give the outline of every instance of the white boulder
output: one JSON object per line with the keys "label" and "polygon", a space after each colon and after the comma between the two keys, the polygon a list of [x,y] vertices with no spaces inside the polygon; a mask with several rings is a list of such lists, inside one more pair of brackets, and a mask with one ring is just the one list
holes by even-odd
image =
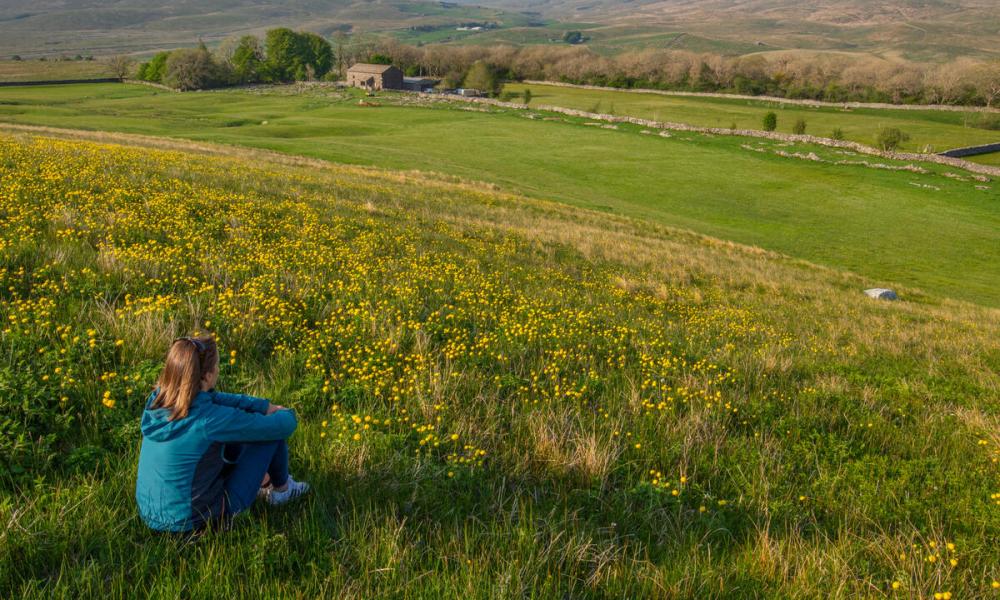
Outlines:
{"label": "white boulder", "polygon": [[897,294],[892,290],[884,288],[872,288],[872,289],[863,290],[866,295],[874,299],[888,300],[893,301],[898,299]]}

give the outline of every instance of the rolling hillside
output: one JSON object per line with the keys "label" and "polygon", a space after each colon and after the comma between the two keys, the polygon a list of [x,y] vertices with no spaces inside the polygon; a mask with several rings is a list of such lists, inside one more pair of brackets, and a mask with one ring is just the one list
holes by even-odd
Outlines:
{"label": "rolling hillside", "polygon": [[[768,252],[650,223],[526,198],[448,177],[351,167],[239,148],[107,133],[63,132],[46,136],[0,133],[0,341],[0,522],[0,596],[26,598],[131,596],[139,589],[154,597],[637,598],[892,598],[915,597],[994,598],[1000,585],[1000,460],[998,311],[937,298],[877,303],[860,294],[864,279]],[[301,426],[291,440],[292,472],[315,486],[308,499],[282,509],[257,508],[232,531],[191,540],[151,534],[136,517],[133,500],[139,413],[170,339],[199,329],[218,335],[226,356],[219,388],[260,394],[297,409]]]}
{"label": "rolling hillside", "polygon": [[[944,60],[962,56],[997,57],[1000,53],[1000,17],[992,0],[891,0],[883,3],[860,0],[642,0],[496,0],[495,5],[515,10],[531,10],[559,20],[602,25],[585,32],[603,43],[605,38],[629,39],[633,47],[642,46],[643,37],[651,47],[686,48],[683,36],[692,36],[693,50],[701,49],[737,53],[783,49],[803,49],[875,53],[885,57],[904,56],[913,60]],[[715,47],[706,44],[705,40],[714,41]],[[661,35],[673,31],[672,37]]]}
{"label": "rolling hillside", "polygon": [[[584,30],[590,46],[606,54],[641,48],[668,48],[731,54],[800,49],[872,53],[888,58],[903,57],[918,61],[942,61],[962,57],[1000,57],[1000,18],[991,0],[895,0],[888,2],[849,0],[793,2],[789,0],[636,0],[627,2],[600,0],[501,0],[441,2],[418,0],[333,0],[295,0],[288,2],[241,0],[166,2],[155,0],[116,0],[108,3],[91,0],[13,0],[0,4],[0,56],[18,54],[29,57],[83,54],[147,53],[153,50],[188,45],[200,38],[211,44],[229,36],[283,26],[303,28],[329,35],[336,31],[389,33],[410,42],[497,43],[559,43],[567,29]],[[456,32],[456,26],[469,22],[496,23],[500,28],[481,32]]]}
{"label": "rolling hillside", "polygon": [[119,0],[112,2],[85,0],[27,2],[23,0],[0,3],[0,54],[18,54],[25,57],[85,54],[148,53],[154,50],[188,46],[200,38],[210,44],[233,35],[248,33],[260,34],[267,29],[282,26],[305,28],[328,36],[340,30],[361,33],[408,28],[412,26],[461,23],[467,21],[500,19],[501,11],[429,1],[379,0],[371,2],[352,0],[295,0],[288,2],[273,2],[249,0],[214,0],[207,2],[165,2],[154,0]]}
{"label": "rolling hillside", "polygon": [[[878,161],[832,148],[771,142],[762,144],[746,138],[680,133],[665,137],[636,126],[614,126],[537,111],[491,110],[462,103],[420,103],[407,94],[381,96],[377,107],[358,105],[359,93],[318,86],[297,86],[176,94],[136,85],[105,84],[0,89],[0,121],[19,124],[121,131],[254,147],[366,166],[433,171],[488,182],[518,193],[692,230],[863,275],[872,285],[904,286],[911,295],[926,293],[1000,306],[1000,214],[996,181],[980,181],[947,167]],[[929,119],[920,122],[925,131],[951,136],[954,128]]]}

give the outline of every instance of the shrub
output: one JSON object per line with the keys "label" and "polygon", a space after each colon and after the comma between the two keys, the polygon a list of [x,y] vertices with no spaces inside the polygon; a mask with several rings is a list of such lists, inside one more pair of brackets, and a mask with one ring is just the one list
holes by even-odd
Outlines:
{"label": "shrub", "polygon": [[794,134],[799,135],[804,135],[806,132],[807,124],[805,120],[799,117],[794,124],[792,130]]}
{"label": "shrub", "polygon": [[12,56],[11,60],[14,61],[21,61],[22,59],[20,55],[16,55],[16,54]]}
{"label": "shrub", "polygon": [[910,139],[909,135],[897,128],[881,128],[876,137],[876,146],[883,151],[894,151],[900,148],[902,144]]}
{"label": "shrub", "polygon": [[482,61],[476,61],[467,73],[463,82],[463,86],[467,88],[479,90],[495,96],[500,92],[500,83],[498,78],[492,68],[486,63]]}
{"label": "shrub", "polygon": [[523,93],[523,101],[525,105],[531,104],[530,103],[532,99],[532,94],[531,90],[526,88]]}
{"label": "shrub", "polygon": [[777,130],[777,117],[776,113],[772,112],[768,112],[763,119],[763,130],[771,132]]}
{"label": "shrub", "polygon": [[830,137],[834,140],[844,140],[844,134],[841,128],[835,128],[832,132]]}

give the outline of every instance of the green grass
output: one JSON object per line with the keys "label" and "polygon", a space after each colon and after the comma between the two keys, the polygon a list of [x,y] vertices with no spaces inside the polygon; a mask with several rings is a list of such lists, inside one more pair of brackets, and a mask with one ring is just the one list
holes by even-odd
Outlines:
{"label": "green grass", "polygon": [[[0,90],[0,120],[8,122],[149,134],[263,148],[353,164],[433,171],[496,183],[502,188],[577,206],[641,218],[779,252],[864,276],[869,285],[909,285],[937,295],[965,299],[995,306],[1000,304],[1000,259],[1000,213],[996,183],[985,191],[975,190],[977,183],[940,177],[944,169],[934,166],[928,175],[822,164],[745,150],[741,138],[678,135],[669,139],[637,133],[637,129],[613,131],[571,123],[527,119],[521,112],[483,113],[448,107],[395,106],[359,107],[353,97],[232,91],[184,94],[161,93],[139,86],[95,85]],[[835,159],[868,160],[802,147],[803,152],[814,150]]]}
{"label": "green grass", "polygon": [[967,160],[981,164],[1000,166],[1000,153],[989,153],[991,154],[977,155],[979,156],[968,157]]}
{"label": "green grass", "polygon": [[[934,298],[874,303],[858,293],[862,279],[657,225],[412,174],[367,170],[284,158],[244,148],[203,148],[199,153],[160,152],[169,141],[146,140],[138,147],[1,135],[0,140],[0,415],[0,597],[9,598],[225,597],[310,598],[927,598],[946,591],[956,598],[995,598],[991,583],[1000,579],[1000,489],[998,311]],[[133,500],[141,408],[172,337],[207,328],[218,337],[225,357],[219,389],[259,394],[296,409],[300,426],[290,441],[293,474],[313,484],[312,495],[280,510],[257,506],[231,531],[189,540],[153,534],[139,521]],[[95,134],[88,137],[122,144],[122,137]]]}
{"label": "green grass", "polygon": [[0,82],[39,81],[106,78],[115,76],[107,61],[99,60],[86,61],[28,60],[15,61],[11,60],[0,60]]}
{"label": "green grass", "polygon": [[1000,141],[1000,132],[966,126],[967,122],[976,118],[979,114],[958,112],[863,109],[811,108],[763,101],[713,98],[681,97],[603,90],[583,89],[541,85],[507,84],[504,90],[521,94],[525,88],[531,89],[535,103],[659,120],[686,123],[702,126],[727,128],[734,124],[739,128],[760,129],[764,115],[771,110],[778,114],[778,132],[791,133],[794,123],[801,118],[807,122],[807,133],[828,138],[836,128],[841,129],[846,139],[874,146],[876,134],[882,127],[897,127],[911,136],[903,150],[920,151],[928,147],[932,152]]}

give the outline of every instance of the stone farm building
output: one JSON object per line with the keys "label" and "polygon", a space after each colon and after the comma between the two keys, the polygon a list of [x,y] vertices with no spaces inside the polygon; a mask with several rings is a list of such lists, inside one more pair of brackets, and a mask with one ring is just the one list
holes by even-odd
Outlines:
{"label": "stone farm building", "polygon": [[399,68],[389,65],[358,63],[348,69],[347,74],[348,85],[372,90],[389,89],[403,89],[403,73]]}

